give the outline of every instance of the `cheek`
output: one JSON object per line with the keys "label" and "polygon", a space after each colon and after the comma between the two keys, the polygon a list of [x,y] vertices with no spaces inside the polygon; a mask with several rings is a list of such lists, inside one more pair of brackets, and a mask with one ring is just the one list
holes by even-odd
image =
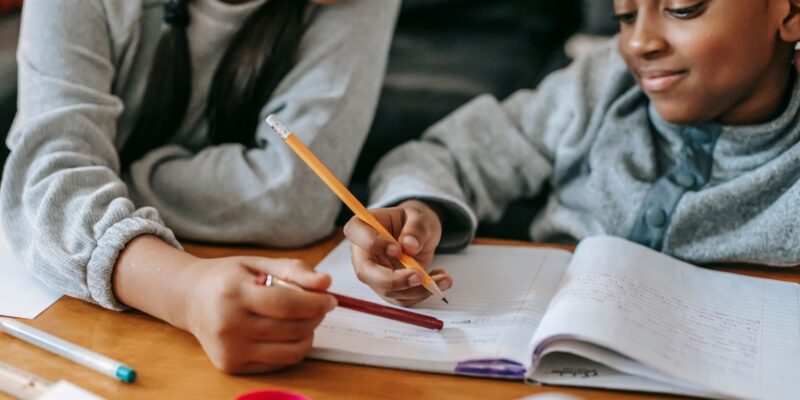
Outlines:
{"label": "cheek", "polygon": [[693,80],[704,90],[708,91],[719,96],[724,96],[726,92],[736,92],[736,88],[749,87],[759,80],[775,55],[776,39],[773,35],[761,29],[746,28],[732,29],[730,24],[715,30],[703,32],[696,32],[691,35],[685,32],[681,39],[674,44],[676,55],[687,62],[693,76]]}
{"label": "cheek", "polygon": [[688,79],[675,92],[665,96],[653,96],[651,99],[662,118],[674,123],[698,123],[713,120],[741,101],[746,94],[760,78],[761,72],[770,55],[744,41],[733,41],[728,38],[710,37],[695,34],[684,42],[673,42],[674,56],[678,60],[682,60],[690,72]]}

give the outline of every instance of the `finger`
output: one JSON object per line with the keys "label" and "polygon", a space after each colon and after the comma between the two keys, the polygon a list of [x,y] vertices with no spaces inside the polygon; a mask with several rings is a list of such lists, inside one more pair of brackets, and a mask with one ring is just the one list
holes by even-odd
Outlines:
{"label": "finger", "polygon": [[431,276],[435,283],[436,283],[440,290],[444,291],[448,290],[452,288],[453,282],[453,278],[443,270],[437,270],[442,273],[436,273]]}
{"label": "finger", "polygon": [[409,207],[405,209],[405,219],[402,230],[399,236],[399,242],[401,243],[403,252],[409,255],[414,256],[418,254],[424,249],[430,247],[430,243],[432,238],[432,224],[427,220],[431,216],[414,207]]}
{"label": "finger", "polygon": [[[430,296],[432,293],[422,286],[418,286],[409,289],[397,291],[387,292],[382,295],[385,297],[400,300],[412,300],[417,299],[422,300]],[[444,291],[451,288],[453,282],[452,277],[440,270],[443,273],[433,274],[430,276],[440,289]]]}
{"label": "finger", "polygon": [[393,240],[381,235],[368,225],[356,217],[352,217],[348,223],[344,226],[344,234],[350,242],[376,256],[380,255],[399,254],[400,249]]}
{"label": "finger", "polygon": [[364,268],[364,263],[374,263],[389,269],[396,269],[391,259],[384,255],[371,254],[363,249],[351,243],[350,245],[351,255],[351,259],[354,269],[357,273],[362,268]]}
{"label": "finger", "polygon": [[366,284],[379,293],[402,290],[411,287],[408,282],[409,277],[414,274],[414,270],[404,269],[400,269],[394,270],[380,265],[370,260],[365,260],[355,267],[356,274],[360,281]]}
{"label": "finger", "polygon": [[250,362],[255,363],[259,363],[283,365],[293,365],[302,361],[310,350],[313,342],[313,335],[300,341],[292,342],[253,343],[249,351],[252,357]]}
{"label": "finger", "polygon": [[[440,289],[444,290],[449,289],[452,284],[452,278],[443,269],[437,269],[430,272],[429,275],[437,284],[441,281],[442,283],[447,282],[448,286],[445,288],[439,285]],[[413,276],[409,277],[409,284],[412,286],[422,285],[424,279],[422,274],[417,271]]]}
{"label": "finger", "polygon": [[[404,231],[400,233],[399,239],[403,245],[404,250],[411,255],[416,255],[420,253],[432,253],[438,245],[441,238],[441,224],[439,215],[433,210],[433,206],[420,201],[415,200],[402,203],[406,212],[405,216],[407,220],[404,224]],[[405,237],[411,237],[414,239],[405,239]]]}
{"label": "finger", "polygon": [[336,301],[333,296],[326,294],[280,287],[269,287],[253,283],[244,286],[242,290],[242,300],[245,308],[252,313],[265,317],[286,320],[313,319],[320,318],[336,306]]}
{"label": "finger", "polygon": [[331,281],[330,276],[324,273],[315,272],[309,265],[301,260],[295,259],[275,259],[259,257],[245,257],[244,262],[252,269],[256,271],[260,274],[270,274],[296,283],[302,287],[313,290],[324,291],[330,286]]}
{"label": "finger", "polygon": [[399,269],[403,269],[404,267],[401,262],[397,258],[384,255],[378,255],[372,259],[378,264],[393,270]]}
{"label": "finger", "polygon": [[388,292],[384,293],[382,296],[388,299],[396,300],[409,301],[407,300],[421,301],[429,297],[431,294],[427,289],[422,286],[415,287],[404,290]]}
{"label": "finger", "polygon": [[245,332],[245,336],[254,341],[263,342],[290,342],[299,341],[309,336],[313,335],[314,329],[323,321],[324,315],[314,318],[299,320],[277,320],[254,315],[251,315],[246,326],[247,332]]}

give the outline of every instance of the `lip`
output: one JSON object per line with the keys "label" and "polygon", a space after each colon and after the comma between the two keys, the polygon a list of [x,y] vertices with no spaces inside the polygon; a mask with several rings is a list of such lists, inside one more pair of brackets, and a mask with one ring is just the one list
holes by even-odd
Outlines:
{"label": "lip", "polygon": [[639,70],[638,74],[640,78],[640,83],[643,89],[648,92],[655,93],[668,91],[675,86],[687,76],[688,76],[688,70]]}

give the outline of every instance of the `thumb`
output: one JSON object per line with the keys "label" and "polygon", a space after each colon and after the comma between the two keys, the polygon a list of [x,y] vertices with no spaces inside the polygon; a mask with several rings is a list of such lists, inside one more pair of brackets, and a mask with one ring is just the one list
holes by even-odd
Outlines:
{"label": "thumb", "polygon": [[331,279],[328,274],[315,272],[309,265],[301,260],[295,259],[278,259],[262,258],[258,258],[254,258],[248,263],[259,275],[266,274],[270,274],[277,277],[294,282],[306,289],[321,291],[327,290],[331,283]]}

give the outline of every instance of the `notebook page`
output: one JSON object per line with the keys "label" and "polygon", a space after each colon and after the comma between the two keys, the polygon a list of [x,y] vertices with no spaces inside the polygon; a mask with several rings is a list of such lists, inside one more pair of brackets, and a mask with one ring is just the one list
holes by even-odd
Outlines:
{"label": "notebook page", "polygon": [[[454,286],[446,292],[450,306],[432,297],[414,307],[413,311],[434,316],[444,321],[444,329],[437,331],[418,327],[346,309],[340,307],[329,313],[315,333],[314,346],[311,357],[347,362],[444,372],[453,372],[454,365],[460,361],[476,359],[507,359],[521,363],[528,358],[526,352],[527,346],[566,268],[571,254],[561,250],[521,247],[475,245],[456,255],[438,255],[433,262],[434,267],[446,269],[454,279]],[[350,261],[349,242],[342,242],[316,269],[329,273],[334,280],[330,291],[384,304],[388,304],[357,280]]]}
{"label": "notebook page", "polygon": [[606,347],[669,375],[735,397],[773,399],[800,398],[800,370],[797,366],[800,359],[800,284],[748,277],[691,266],[644,247],[616,238],[598,237],[584,240],[577,250],[560,288],[533,340],[534,347],[547,337],[577,338]]}

